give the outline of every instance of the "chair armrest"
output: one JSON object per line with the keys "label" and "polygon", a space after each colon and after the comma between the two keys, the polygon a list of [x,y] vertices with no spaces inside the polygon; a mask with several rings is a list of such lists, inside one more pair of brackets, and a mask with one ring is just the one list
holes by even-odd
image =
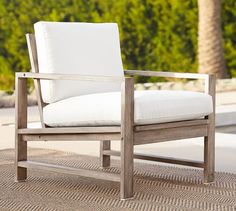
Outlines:
{"label": "chair armrest", "polygon": [[150,71],[132,70],[125,70],[125,74],[127,74],[133,76],[143,76],[150,77],[152,76],[157,77],[161,77],[178,78],[195,79],[207,79],[209,78],[209,74],[205,74],[191,73],[187,73],[169,72],[162,72]]}
{"label": "chair armrest", "polygon": [[40,73],[22,72],[17,72],[16,74],[16,78],[25,78],[47,80],[74,80],[87,81],[106,82],[120,82],[124,81],[124,79],[123,77],[105,76],[93,76],[87,75],[69,74],[56,74]]}
{"label": "chair armrest", "polygon": [[162,72],[150,71],[132,70],[125,70],[125,74],[127,74],[131,76],[144,76],[148,77],[152,76],[157,77],[166,77],[173,78],[198,79],[203,79],[205,83],[205,93],[207,93],[213,96],[214,94],[215,96],[215,76],[211,74],[207,74],[191,73],[186,73],[168,72]]}
{"label": "chair armrest", "polygon": [[125,74],[132,76],[144,76],[148,77],[152,76],[157,77],[162,77],[177,78],[196,79],[203,79],[204,81],[204,92],[212,97],[213,109],[213,113],[207,116],[206,118],[210,118],[212,123],[213,124],[214,124],[215,112],[215,88],[216,80],[215,75],[209,74],[188,73],[184,73],[168,72],[163,72],[149,71],[131,70],[127,70],[126,69]]}

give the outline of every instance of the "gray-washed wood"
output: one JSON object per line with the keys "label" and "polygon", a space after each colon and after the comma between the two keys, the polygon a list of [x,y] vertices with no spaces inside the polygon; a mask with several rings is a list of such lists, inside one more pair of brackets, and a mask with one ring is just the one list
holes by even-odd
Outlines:
{"label": "gray-washed wood", "polygon": [[137,132],[140,131],[146,131],[162,129],[173,128],[178,128],[186,126],[206,125],[209,123],[209,120],[205,119],[195,119],[197,120],[193,120],[181,121],[175,122],[161,123],[157,124],[143,125],[139,125],[135,126],[134,130]]}
{"label": "gray-washed wood", "polygon": [[[53,74],[39,73],[35,37],[31,34],[26,35],[29,51],[32,73],[16,73],[16,162],[16,173],[18,181],[26,179],[27,173],[27,168],[34,168],[44,170],[48,170],[60,173],[66,173],[115,181],[120,181],[120,191],[121,199],[133,198],[133,158],[197,167],[204,168],[204,182],[212,182],[214,178],[214,122],[215,112],[203,119],[148,125],[134,125],[134,78],[129,78],[106,76],[73,75],[69,74]],[[70,80],[93,81],[122,83],[121,94],[121,126],[83,127],[52,128],[45,125],[43,119],[43,107],[47,104],[43,103],[40,84],[40,80]],[[102,140],[100,147],[101,163],[102,167],[110,167],[110,155],[121,156],[121,175],[115,175],[104,172],[99,173],[85,170],[27,161],[27,141],[64,141],[71,140],[75,141],[94,140]],[[171,158],[169,157],[157,157],[140,154],[133,155],[134,145],[160,142],[188,138],[198,137],[204,135],[204,163],[195,161]],[[214,76],[204,74],[163,72],[146,71],[128,70],[124,73],[133,76],[137,75],[144,76],[196,79],[203,79],[205,82],[205,92],[212,95],[214,104],[215,88],[215,83]],[[43,128],[33,129],[26,129],[27,125],[27,100],[26,79],[34,79],[41,120]],[[111,151],[111,140],[117,140],[121,141],[121,152],[117,152]]]}
{"label": "gray-washed wood", "polygon": [[134,142],[133,144],[134,138],[134,84],[134,79],[132,78],[125,78],[125,80],[122,84],[121,91],[121,178],[120,189],[121,199],[125,199],[132,198],[133,196],[133,158]]}
{"label": "gray-washed wood", "polygon": [[194,79],[202,79],[207,80],[209,75],[207,74],[188,73],[168,72],[155,71],[151,71],[145,70],[146,71],[136,70],[125,70],[125,74],[132,76],[141,76],[152,77],[150,76],[161,77],[177,78]]}
{"label": "gray-washed wood", "polygon": [[207,134],[204,138],[204,161],[205,165],[204,170],[204,182],[207,183],[212,182],[214,181],[215,167],[215,77],[214,75],[210,75],[208,83],[206,83],[205,88],[205,92],[212,96],[213,104],[213,113],[209,115],[206,117],[209,121],[208,129]]}
{"label": "gray-washed wood", "polygon": [[109,140],[120,141],[121,137],[120,133],[83,133],[79,134],[37,134],[22,135],[22,139],[25,141],[92,141],[105,140]]}
{"label": "gray-washed wood", "polygon": [[[165,141],[169,141],[177,139],[205,136],[205,160],[204,164],[205,172],[205,177],[209,183],[213,175],[209,173],[212,168],[210,161],[212,155],[209,151],[210,146],[208,140],[212,134],[208,128],[212,119],[210,118],[203,120],[195,120],[167,123],[154,125],[134,126],[133,117],[134,98],[133,95],[133,79],[127,77],[122,87],[122,116],[121,127],[117,126],[111,127],[97,127],[59,128],[28,129],[17,129],[15,133],[19,133],[21,140],[28,141],[39,141],[50,140],[54,141],[63,140],[117,140],[121,139],[121,199],[127,199],[133,197],[133,148],[134,144],[144,144]],[[161,157],[155,158],[151,156],[141,155],[136,155],[136,158],[141,159],[152,160],[198,167],[202,167],[202,163],[192,161]],[[26,169],[27,165],[19,165],[17,169]],[[106,155],[107,150],[103,150],[103,155]],[[45,170],[49,170],[52,166],[48,166]],[[209,80],[209,86],[212,87],[213,85]],[[26,80],[25,76],[19,79]],[[65,170],[70,172],[70,169]]]}
{"label": "gray-washed wood", "polygon": [[101,167],[105,168],[110,167],[110,155],[106,155],[102,152],[105,150],[110,150],[111,148],[111,141],[109,140],[104,140],[100,141],[100,155]]}
{"label": "gray-washed wood", "polygon": [[18,134],[17,131],[19,128],[26,128],[27,126],[27,84],[25,79],[20,79],[16,78],[15,87],[16,87],[15,110],[15,167],[16,171],[15,178],[16,181],[25,181],[27,177],[27,168],[21,167],[18,166],[18,162],[21,161],[26,161],[27,159],[27,142],[24,142],[21,135]]}
{"label": "gray-washed wood", "polygon": [[47,73],[40,73],[22,72],[17,72],[16,75],[17,77],[22,78],[40,79],[43,80],[72,80],[87,81],[106,82],[115,82],[120,83],[125,80],[124,79],[123,77],[113,76],[102,76],[98,75],[96,76],[92,75],[88,75],[70,74],[59,74],[51,73],[53,74]]}
{"label": "gray-washed wood", "polygon": [[134,135],[134,145],[139,145],[144,144],[161,142],[168,141],[174,141],[174,140],[190,138],[206,136],[207,135],[208,125],[195,125],[197,126],[192,126],[175,128],[171,128],[155,130],[145,131],[135,132]]}
{"label": "gray-washed wood", "polygon": [[39,73],[38,60],[37,55],[37,51],[35,38],[34,34],[26,34],[26,38],[28,49],[29,57],[32,70],[32,72],[37,73]]}
{"label": "gray-washed wood", "polygon": [[18,132],[20,134],[60,134],[71,134],[78,133],[76,134],[83,133],[119,133],[120,131],[120,126],[99,126],[93,127],[67,127],[49,128],[35,128],[23,129],[19,129]]}
{"label": "gray-washed wood", "polygon": [[[134,155],[134,159],[138,159],[151,161],[162,162],[172,164],[182,165],[186,166],[190,166],[199,168],[203,168],[204,166],[204,162],[195,161],[186,159],[178,159],[170,157],[156,156],[152,156],[144,154],[136,153]],[[120,156],[121,153],[119,151],[109,150],[105,150],[102,152],[106,155],[115,156]]]}
{"label": "gray-washed wood", "polygon": [[[30,61],[31,67],[32,72],[37,73],[39,73],[38,63],[37,52],[36,43],[34,34],[26,34],[26,37],[28,49]],[[34,79],[34,83],[36,95],[37,97],[38,109],[39,111],[41,124],[44,129],[47,126],[44,124],[43,115],[43,108],[46,104],[45,102],[44,104],[42,97],[40,80],[38,79]]]}
{"label": "gray-washed wood", "polygon": [[95,171],[83,169],[68,167],[57,165],[44,163],[29,161],[22,161],[18,163],[19,166],[23,168],[29,168],[41,170],[54,172],[59,173],[68,174],[77,175],[85,177],[89,177],[98,179],[114,181],[115,182],[119,182],[120,180],[120,178],[118,174],[111,173],[99,171]]}

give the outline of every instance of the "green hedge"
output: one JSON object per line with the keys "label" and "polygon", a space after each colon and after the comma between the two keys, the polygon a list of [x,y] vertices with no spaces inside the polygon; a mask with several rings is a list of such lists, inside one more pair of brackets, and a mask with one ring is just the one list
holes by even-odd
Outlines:
{"label": "green hedge", "polygon": [[[143,69],[186,72],[195,72],[197,68],[197,29],[198,14],[197,0],[110,0],[15,0],[0,0],[0,89],[14,89],[14,72],[19,71],[29,71],[29,64],[26,46],[26,42],[24,34],[28,32],[33,32],[33,24],[39,20],[50,21],[67,21],[94,22],[116,22],[119,24],[121,40],[122,54],[124,67],[130,69]],[[223,27],[225,51],[225,55],[228,70],[231,74],[236,77],[236,0],[228,0],[223,2]],[[139,77],[136,81],[143,82],[148,79]],[[150,78],[149,81],[154,81],[154,78]]]}

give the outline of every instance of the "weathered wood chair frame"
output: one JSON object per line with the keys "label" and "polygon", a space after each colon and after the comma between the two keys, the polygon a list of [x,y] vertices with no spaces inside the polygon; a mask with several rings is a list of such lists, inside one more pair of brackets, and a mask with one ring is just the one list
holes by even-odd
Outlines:
{"label": "weathered wood chair frame", "polygon": [[[134,125],[134,79],[130,77],[121,78],[111,77],[52,74],[45,74],[39,73],[38,66],[35,38],[33,34],[26,35],[32,72],[16,73],[16,157],[15,161],[16,173],[16,181],[25,181],[27,177],[27,168],[32,168],[72,174],[120,182],[120,193],[121,199],[125,199],[133,197],[133,159],[139,159],[177,164],[195,167],[204,169],[204,183],[214,182],[214,161],[215,143],[214,132],[215,111],[211,114],[202,119],[175,122],[147,125]],[[77,127],[51,128],[44,124],[43,117],[43,108],[46,104],[42,100],[40,85],[40,80],[63,80],[101,81],[105,83],[109,81],[117,81],[122,82],[121,126]],[[121,156],[121,175],[104,172],[94,172],[89,170],[72,168],[40,163],[38,162],[27,161],[27,141],[44,141],[72,140],[76,141],[91,140],[101,140],[100,149],[101,167],[110,167],[110,156]],[[181,160],[168,157],[158,157],[139,154],[134,154],[134,145],[162,142],[193,137],[204,137],[204,161],[200,162],[188,160]],[[214,108],[215,106],[215,79],[213,75],[201,74],[178,73],[128,70],[125,74],[131,76],[139,75],[140,76],[147,76],[194,79],[203,79],[205,82],[205,92],[212,96]],[[33,79],[35,85],[42,128],[34,129],[27,128],[27,79]],[[116,140],[121,141],[121,147],[120,152],[116,151],[112,151],[110,143]]]}

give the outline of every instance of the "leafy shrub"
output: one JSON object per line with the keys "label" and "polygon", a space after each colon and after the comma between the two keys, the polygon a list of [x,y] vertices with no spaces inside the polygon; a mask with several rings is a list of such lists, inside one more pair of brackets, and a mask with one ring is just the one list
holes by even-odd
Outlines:
{"label": "leafy shrub", "polygon": [[[186,72],[195,72],[197,69],[197,29],[198,16],[197,0],[117,0],[36,0],[0,0],[0,89],[14,89],[14,73],[18,71],[29,71],[30,68],[25,37],[25,33],[33,33],[33,23],[41,20],[48,21],[63,21],[67,22],[71,21],[90,22],[117,22],[119,25],[121,41],[122,56],[125,69],[143,69]],[[228,0],[223,2],[223,31],[225,51],[225,55],[228,69],[231,73],[231,75],[236,76],[236,17],[236,4],[235,0]],[[137,77],[136,81],[141,82],[152,81],[156,81],[156,78],[148,78]]]}

